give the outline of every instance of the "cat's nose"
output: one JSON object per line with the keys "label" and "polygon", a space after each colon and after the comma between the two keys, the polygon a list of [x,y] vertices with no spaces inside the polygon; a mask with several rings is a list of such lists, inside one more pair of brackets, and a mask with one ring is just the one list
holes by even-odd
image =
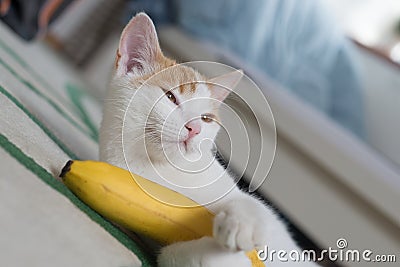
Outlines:
{"label": "cat's nose", "polygon": [[191,138],[200,133],[201,129],[201,126],[199,122],[193,121],[189,121],[185,126],[185,128],[189,131],[189,135],[188,138]]}

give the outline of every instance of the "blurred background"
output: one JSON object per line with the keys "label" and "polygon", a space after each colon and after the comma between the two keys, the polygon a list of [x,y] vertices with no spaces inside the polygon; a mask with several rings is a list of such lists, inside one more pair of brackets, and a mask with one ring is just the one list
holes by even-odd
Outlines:
{"label": "blurred background", "polygon": [[[207,1],[200,3],[193,1],[151,0],[113,1],[88,0],[84,1],[58,1],[50,18],[38,17],[38,26],[33,26],[37,21],[13,22],[11,15],[14,11],[17,17],[29,12],[40,11],[41,5],[35,6],[34,1],[14,1],[24,3],[31,3],[24,12],[22,4],[16,6],[5,19],[15,30],[19,22],[19,33],[27,39],[40,35],[78,69],[94,88],[92,93],[101,100],[106,88],[112,62],[122,28],[135,13],[145,10],[161,29],[160,36],[165,52],[183,60],[201,59],[201,53],[196,49],[200,46],[214,55],[218,61],[227,61],[224,57],[233,57],[259,70],[305,102],[325,114],[360,138],[396,165],[400,164],[400,143],[398,139],[400,127],[397,121],[400,79],[398,72],[400,61],[400,3],[396,1],[355,0],[347,1],[307,1],[303,3],[268,1],[251,1],[245,4],[238,1]],[[188,45],[178,54],[180,44],[175,45],[172,36],[177,35],[191,39],[197,46]],[[54,21],[44,34],[45,19]]]}
{"label": "blurred background", "polygon": [[[278,208],[292,225],[293,231],[306,246],[321,248],[334,245],[337,238],[346,237],[353,248],[368,248],[387,253],[400,251],[400,170],[400,5],[399,0],[260,0],[201,0],[64,0],[45,1],[0,0],[1,21],[28,44],[39,46],[69,66],[85,85],[86,91],[101,105],[110,75],[121,31],[132,16],[144,10],[155,21],[163,52],[179,61],[209,60],[224,63],[241,69],[260,86],[271,106],[278,133],[278,144],[275,160],[268,179],[257,192]],[[255,172],[256,159],[245,173],[247,184]],[[248,116],[250,133],[259,134],[256,125]],[[227,100],[239,110],[246,109],[234,100]],[[365,263],[338,263],[344,266],[364,266]],[[37,64],[47,65],[45,60]]]}

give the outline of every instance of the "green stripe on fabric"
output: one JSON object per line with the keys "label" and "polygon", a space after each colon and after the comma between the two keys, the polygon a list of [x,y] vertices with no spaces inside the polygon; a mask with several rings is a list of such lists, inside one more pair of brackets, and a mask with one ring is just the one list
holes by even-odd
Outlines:
{"label": "green stripe on fabric", "polygon": [[[22,67],[34,76],[34,78],[40,82],[45,88],[52,88],[52,86],[38,73],[21,57],[4,42],[0,39],[0,47],[9,54],[12,58],[19,63],[21,67]],[[56,93],[58,92],[56,90],[52,90]]]}
{"label": "green stripe on fabric", "polygon": [[83,133],[96,142],[97,142],[97,136],[89,133],[76,122],[62,109],[53,101],[48,97],[42,93],[32,84],[28,81],[26,80],[22,77],[4,61],[0,57],[0,64],[4,66],[13,76],[26,86],[37,95],[43,99],[48,103],[61,115]]}
{"label": "green stripe on fabric", "polygon": [[61,96],[46,80],[38,73],[21,57],[16,53],[5,43],[0,39],[0,47],[10,55],[15,61],[19,63],[19,65],[32,75],[38,81],[42,84],[44,88],[51,89],[55,93],[61,98]]}
{"label": "green stripe on fabric", "polygon": [[97,128],[88,115],[83,105],[82,106],[82,101],[83,97],[86,97],[85,91],[75,85],[68,83],[66,85],[67,92],[69,96],[71,101],[74,105],[76,108],[77,112],[80,117],[90,130],[93,136],[98,140],[98,133]]}
{"label": "green stripe on fabric", "polygon": [[8,153],[45,183],[66,197],[82,211],[88,215],[92,220],[101,226],[109,233],[128,249],[138,256],[142,263],[142,267],[148,267],[155,266],[155,260],[144,252],[137,244],[124,233],[111,223],[102,217],[88,206],[77,198],[64,184],[55,178],[41,166],[28,156],[10,141],[4,135],[0,133],[0,146],[4,148]]}
{"label": "green stripe on fabric", "polygon": [[26,62],[16,53],[5,43],[0,39],[0,47],[1,47],[9,54],[21,65],[25,67],[27,66]]}
{"label": "green stripe on fabric", "polygon": [[13,96],[3,87],[0,84],[0,92],[4,95],[11,101],[19,108],[35,123],[46,133],[48,137],[54,141],[67,155],[71,158],[77,159],[78,157],[62,142],[39,120],[31,113]]}

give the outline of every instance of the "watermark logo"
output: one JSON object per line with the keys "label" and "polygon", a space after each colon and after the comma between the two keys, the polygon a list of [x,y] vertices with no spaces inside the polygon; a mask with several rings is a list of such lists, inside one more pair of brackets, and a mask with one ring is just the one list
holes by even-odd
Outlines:
{"label": "watermark logo", "polygon": [[347,241],[347,240],[343,238],[339,238],[336,243],[336,244],[339,249],[343,249],[347,247],[348,246]]}
{"label": "watermark logo", "polygon": [[397,261],[397,256],[394,254],[377,254],[370,250],[348,249],[348,241],[344,238],[339,238],[336,243],[336,248],[329,247],[329,248],[323,250],[318,254],[313,250],[302,250],[304,251],[294,250],[288,251],[271,249],[267,246],[260,250],[258,250],[258,258],[263,261],[276,262],[321,262],[327,259],[333,262],[358,262],[381,263],[393,263]]}

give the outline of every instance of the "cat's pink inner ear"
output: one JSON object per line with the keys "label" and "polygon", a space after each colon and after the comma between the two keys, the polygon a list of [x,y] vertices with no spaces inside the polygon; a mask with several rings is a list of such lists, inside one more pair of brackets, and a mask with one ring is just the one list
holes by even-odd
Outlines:
{"label": "cat's pink inner ear", "polygon": [[238,84],[243,76],[243,71],[241,70],[237,70],[232,72],[218,76],[209,80],[208,79],[208,84],[211,91],[211,97],[220,101],[223,101],[231,92]]}
{"label": "cat's pink inner ear", "polygon": [[142,70],[154,64],[157,58],[157,54],[161,52],[159,45],[156,31],[152,20],[144,13],[139,13],[133,18],[131,20],[125,28],[122,33],[120,41],[116,66],[119,74],[125,74],[135,69]]}

